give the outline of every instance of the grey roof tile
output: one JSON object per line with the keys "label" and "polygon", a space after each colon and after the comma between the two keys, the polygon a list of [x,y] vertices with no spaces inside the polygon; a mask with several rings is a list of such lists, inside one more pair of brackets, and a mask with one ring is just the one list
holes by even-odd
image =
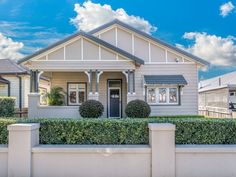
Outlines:
{"label": "grey roof tile", "polygon": [[158,84],[163,85],[161,84],[168,85],[172,85],[170,84],[179,85],[187,85],[187,81],[185,79],[183,75],[144,75],[145,84]]}
{"label": "grey roof tile", "polygon": [[28,69],[18,64],[14,61],[10,59],[0,59],[0,74],[28,74]]}

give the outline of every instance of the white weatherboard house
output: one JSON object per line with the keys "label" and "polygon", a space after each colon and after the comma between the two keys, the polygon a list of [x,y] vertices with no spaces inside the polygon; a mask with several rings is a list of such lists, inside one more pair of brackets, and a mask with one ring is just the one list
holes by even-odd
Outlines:
{"label": "white weatherboard house", "polygon": [[132,100],[137,99],[146,100],[151,106],[151,115],[175,115],[198,114],[198,68],[207,65],[207,62],[193,55],[164,42],[134,28],[118,20],[115,20],[89,32],[78,32],[50,46],[20,60],[19,62],[32,70],[33,90],[37,90],[35,82],[39,71],[44,76],[50,79],[51,87],[58,86],[62,87],[67,94],[67,97],[65,106],[42,106],[38,104],[39,96],[35,92],[29,95],[30,106],[29,107],[29,117],[79,117],[78,107],[84,101],[90,99],[98,100],[103,104],[105,109],[103,117],[125,117],[124,109],[127,103]]}

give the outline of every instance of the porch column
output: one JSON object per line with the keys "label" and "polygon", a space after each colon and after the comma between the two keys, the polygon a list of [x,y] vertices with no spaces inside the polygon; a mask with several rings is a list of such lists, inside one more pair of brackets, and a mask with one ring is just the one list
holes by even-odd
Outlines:
{"label": "porch column", "polygon": [[85,71],[86,75],[88,76],[89,88],[89,94],[93,94],[92,87],[92,74],[93,74],[92,70],[88,70],[90,71]]}
{"label": "porch column", "polygon": [[97,69],[95,73],[96,75],[96,89],[95,94],[98,94],[98,87],[100,79],[100,75],[104,72],[102,71],[98,71]]}
{"label": "porch column", "polygon": [[39,82],[38,75],[38,70],[34,71],[31,70],[30,73],[30,92],[33,93],[37,93],[38,91],[39,84],[37,83]]}
{"label": "porch column", "polygon": [[135,71],[133,70],[126,70],[128,71],[124,71],[123,74],[125,74],[127,82],[127,102],[129,102],[135,99],[136,99],[135,88]]}

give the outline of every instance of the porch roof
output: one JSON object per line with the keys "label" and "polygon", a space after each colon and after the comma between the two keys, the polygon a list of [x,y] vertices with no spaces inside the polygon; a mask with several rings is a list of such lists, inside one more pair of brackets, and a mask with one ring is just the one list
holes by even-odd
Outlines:
{"label": "porch roof", "polygon": [[183,75],[146,75],[144,76],[145,84],[151,84],[168,85],[187,85],[187,81],[185,79]]}

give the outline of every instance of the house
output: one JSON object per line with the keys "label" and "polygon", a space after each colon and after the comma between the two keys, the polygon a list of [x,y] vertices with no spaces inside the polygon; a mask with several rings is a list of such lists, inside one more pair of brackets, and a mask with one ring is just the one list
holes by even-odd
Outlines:
{"label": "house", "polygon": [[151,115],[167,115],[198,114],[198,68],[209,64],[202,59],[173,46],[118,20],[115,20],[88,32],[80,31],[54,44],[20,60],[19,63],[29,68],[32,72],[32,84],[33,92],[37,91],[36,85],[38,72],[50,79],[51,87],[61,86],[67,94],[66,102],[64,106],[42,106],[38,105],[38,95],[34,93],[29,95],[30,104],[29,117],[79,117],[78,108],[81,103],[88,99],[93,99],[98,100],[104,105],[105,111],[103,117],[125,117],[124,111],[127,103],[132,100],[137,99],[145,100],[151,105]]}
{"label": "house", "polygon": [[229,118],[234,117],[235,112],[236,108],[236,71],[229,73],[209,79],[205,80],[199,82],[199,109],[200,113],[206,115],[214,117],[224,118],[228,117]]}
{"label": "house", "polygon": [[[15,97],[16,100],[15,105],[17,109],[21,111],[26,109],[27,107],[28,109],[28,95],[30,92],[30,72],[27,68],[22,66],[18,64],[14,61],[9,59],[0,59],[0,96]],[[39,91],[43,92],[43,90],[50,88],[49,84],[50,84],[46,78],[41,78],[39,84]]]}

